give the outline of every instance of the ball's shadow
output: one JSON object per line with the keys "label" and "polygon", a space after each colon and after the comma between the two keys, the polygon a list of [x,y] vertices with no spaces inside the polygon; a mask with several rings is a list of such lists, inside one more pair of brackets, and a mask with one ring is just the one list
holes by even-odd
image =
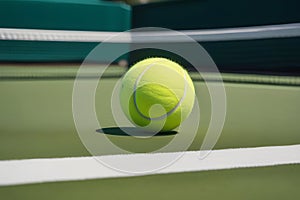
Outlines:
{"label": "ball's shadow", "polygon": [[152,132],[149,132],[142,129],[134,127],[109,127],[107,128],[97,129],[96,132],[109,135],[120,136],[148,136],[159,137],[164,136],[175,135],[179,132],[176,131],[174,131],[160,132],[155,134],[154,136]]}

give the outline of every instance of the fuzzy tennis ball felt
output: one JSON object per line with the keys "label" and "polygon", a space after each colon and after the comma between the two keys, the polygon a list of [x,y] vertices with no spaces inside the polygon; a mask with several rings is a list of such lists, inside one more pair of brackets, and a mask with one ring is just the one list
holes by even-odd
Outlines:
{"label": "fuzzy tennis ball felt", "polygon": [[163,132],[172,130],[179,126],[188,116],[191,112],[194,102],[195,92],[192,80],[185,69],[184,69],[177,63],[165,58],[149,58],[141,61],[132,66],[124,76],[122,80],[120,94],[120,102],[122,109],[129,120],[139,127],[142,127],[148,131]]}

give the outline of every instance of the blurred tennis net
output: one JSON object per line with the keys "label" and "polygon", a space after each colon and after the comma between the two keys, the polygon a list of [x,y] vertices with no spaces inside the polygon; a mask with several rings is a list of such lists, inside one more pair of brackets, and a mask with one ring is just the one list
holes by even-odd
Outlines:
{"label": "blurred tennis net", "polygon": [[[293,23],[288,24],[218,29],[192,30],[173,31],[165,29],[141,29],[125,32],[74,31],[68,30],[15,29],[9,28],[0,28],[0,61],[5,62],[82,62],[91,51],[100,43],[105,43],[109,46],[109,50],[113,51],[125,45],[129,53],[121,58],[129,61],[129,63],[134,63],[146,57],[157,56],[168,57],[191,69],[194,67],[184,59],[171,53],[155,49],[147,49],[130,52],[131,46],[137,44],[162,43],[171,43],[181,45],[196,41],[203,46],[215,62],[221,72],[255,73],[288,74],[300,74],[300,23]],[[104,58],[102,62],[107,62]]]}
{"label": "blurred tennis net", "polygon": [[185,35],[196,41],[201,42],[233,41],[238,40],[247,40],[264,39],[281,38],[300,37],[300,23],[293,23],[291,24],[260,26],[236,28],[229,28],[205,30],[192,30],[174,31],[159,29],[161,31],[147,31],[143,32],[139,31],[144,29],[136,29],[135,32],[125,32],[125,34],[121,34],[118,32],[85,31],[44,30],[34,29],[22,29],[0,28],[0,39],[3,40],[39,41],[84,42],[96,42],[119,43],[141,43],[164,42],[173,42],[178,43],[191,41],[189,39],[185,40],[181,35]]}

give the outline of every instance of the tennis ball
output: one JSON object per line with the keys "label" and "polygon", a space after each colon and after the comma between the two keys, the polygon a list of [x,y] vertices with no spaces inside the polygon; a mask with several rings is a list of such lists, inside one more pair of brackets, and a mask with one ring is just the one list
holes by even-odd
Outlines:
{"label": "tennis ball", "polygon": [[149,58],[141,61],[132,66],[124,76],[122,80],[120,94],[120,102],[122,109],[129,120],[136,125],[144,128],[149,131],[163,132],[172,130],[179,126],[182,121],[186,119],[191,112],[194,103],[195,93],[193,83],[186,70],[185,70],[178,64],[166,58]]}

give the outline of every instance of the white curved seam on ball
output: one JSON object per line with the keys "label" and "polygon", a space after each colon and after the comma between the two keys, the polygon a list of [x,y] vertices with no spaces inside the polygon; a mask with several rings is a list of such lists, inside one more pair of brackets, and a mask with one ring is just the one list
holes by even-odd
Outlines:
{"label": "white curved seam on ball", "polygon": [[[143,76],[146,72],[147,71],[154,65],[158,63],[159,62],[156,62],[148,66],[147,67],[138,77],[134,85],[134,89],[133,94],[134,105],[138,113],[144,118],[151,121],[152,120],[160,120],[164,119],[170,115],[180,106],[182,102],[185,98],[187,93],[187,80],[186,73],[184,73],[184,80],[185,82],[184,93],[183,95],[174,108],[173,108],[165,114],[161,116],[152,118],[150,117],[145,116],[139,109],[137,105],[136,96],[136,92],[138,84]],[[181,70],[183,70],[182,68]]]}
{"label": "white curved seam on ball", "polygon": [[142,77],[146,72],[147,70],[148,72],[149,68],[155,64],[157,63],[154,63],[148,66],[147,67],[138,77],[134,85],[134,89],[133,94],[134,105],[138,113],[144,118],[148,120],[150,120],[152,119],[146,116],[142,114],[137,105],[136,98],[136,94],[137,86],[140,81]]}

